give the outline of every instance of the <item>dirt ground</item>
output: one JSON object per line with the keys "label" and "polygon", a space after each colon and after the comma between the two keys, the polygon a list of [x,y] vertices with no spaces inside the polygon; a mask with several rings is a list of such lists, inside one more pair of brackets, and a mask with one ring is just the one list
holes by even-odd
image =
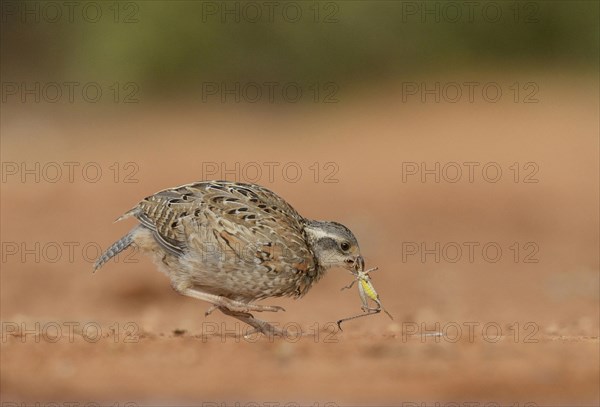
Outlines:
{"label": "dirt ground", "polygon": [[[550,76],[538,78],[540,103],[524,104],[505,99],[498,103],[402,103],[397,88],[346,99],[333,105],[287,106],[209,106],[200,104],[111,106],[4,105],[2,114],[1,279],[1,400],[3,406],[56,402],[146,405],[331,405],[509,405],[513,406],[598,405],[600,370],[599,316],[598,110],[597,77],[576,81]],[[264,302],[285,306],[286,312],[260,316],[290,329],[288,338],[241,337],[245,328],[217,313],[204,317],[207,304],[177,295],[148,259],[131,252],[91,274],[98,247],[104,248],[132,228],[134,221],[112,222],[140,199],[161,189],[206,178],[254,180],[280,194],[307,218],[338,220],[351,228],[358,238],[368,266],[380,267],[372,279],[394,321],[382,314],[348,322],[340,333],[331,322],[361,311],[357,291],[339,291],[352,277],[344,270],[332,270],[302,300],[275,299]],[[439,183],[431,173],[421,182],[421,163],[434,170],[439,162]],[[492,77],[497,82],[509,84],[515,79]],[[453,182],[457,165],[463,177]],[[470,164],[474,169],[472,183],[467,175]]]}

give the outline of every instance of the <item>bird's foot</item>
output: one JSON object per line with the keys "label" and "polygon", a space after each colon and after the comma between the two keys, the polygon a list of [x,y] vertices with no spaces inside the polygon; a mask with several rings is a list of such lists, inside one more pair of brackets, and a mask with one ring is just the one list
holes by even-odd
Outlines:
{"label": "bird's foot", "polygon": [[208,316],[217,309],[218,309],[218,306],[216,305],[212,305],[212,306],[208,308],[205,312],[205,317]]}
{"label": "bird's foot", "polygon": [[253,321],[244,321],[254,327],[254,328],[245,333],[244,336],[246,339],[255,334],[260,333],[264,334],[267,338],[272,338],[276,336],[281,337],[287,337],[287,331],[276,327],[264,321],[253,318]]}
{"label": "bird's foot", "polygon": [[[226,307],[232,311],[243,313],[248,313],[252,311],[255,312],[270,312],[285,311],[284,307],[278,306],[268,306],[253,304],[246,304],[238,306],[236,305]],[[217,309],[223,305],[213,305],[205,311],[205,316],[209,315]]]}
{"label": "bird's foot", "polygon": [[244,334],[244,337],[247,338],[251,335],[257,333],[261,333],[270,338],[277,336],[286,337],[286,331],[280,329],[275,327],[269,323],[255,318],[250,314],[246,312],[242,312],[219,306],[218,309],[225,314],[233,317],[251,326],[253,328]]}
{"label": "bird's foot", "polygon": [[269,306],[252,304],[252,308],[249,308],[249,311],[262,312],[272,312],[285,311],[285,308],[284,308],[280,306]]}
{"label": "bird's foot", "polygon": [[184,295],[211,303],[214,306],[207,310],[205,314],[208,315],[214,311],[214,307],[222,308],[226,308],[234,312],[244,313],[253,312],[270,312],[285,311],[284,307],[276,306],[269,306],[243,302],[243,301],[234,300],[221,296],[207,293],[191,288],[185,288],[177,290]]}

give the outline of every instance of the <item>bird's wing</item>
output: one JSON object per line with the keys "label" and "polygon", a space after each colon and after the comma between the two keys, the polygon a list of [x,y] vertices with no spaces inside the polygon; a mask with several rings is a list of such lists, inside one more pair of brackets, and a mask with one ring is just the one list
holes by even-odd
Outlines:
{"label": "bird's wing", "polygon": [[176,256],[184,256],[198,263],[206,272],[228,270],[239,273],[266,273],[276,279],[282,275],[297,274],[304,275],[307,279],[300,278],[294,294],[300,295],[305,292],[316,273],[316,261],[306,242],[303,227],[305,221],[288,203],[271,191],[257,185],[221,181],[217,182],[200,182],[162,191],[146,198],[124,216],[133,215],[146,227],[152,231],[157,242],[166,250]]}

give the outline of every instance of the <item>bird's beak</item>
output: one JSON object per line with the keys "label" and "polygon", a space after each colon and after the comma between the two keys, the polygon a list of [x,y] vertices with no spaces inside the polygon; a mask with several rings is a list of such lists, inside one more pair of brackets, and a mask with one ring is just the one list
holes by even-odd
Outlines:
{"label": "bird's beak", "polygon": [[356,258],[355,265],[358,271],[364,271],[365,264],[364,259],[361,255]]}

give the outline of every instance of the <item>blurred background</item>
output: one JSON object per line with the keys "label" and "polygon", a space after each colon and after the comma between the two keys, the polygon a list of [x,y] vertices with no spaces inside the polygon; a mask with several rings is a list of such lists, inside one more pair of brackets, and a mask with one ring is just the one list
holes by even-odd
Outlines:
{"label": "blurred background", "polygon": [[[597,405],[599,401],[599,145],[599,4],[591,1],[344,1],[241,2],[235,1],[75,1],[71,2],[1,1],[1,230],[2,256],[0,285],[2,326],[0,396],[3,403],[69,401],[147,405],[289,403],[300,405],[363,405],[479,402],[518,405]],[[262,318],[308,332],[307,337],[277,340],[236,338],[243,328],[218,313],[205,317],[206,304],[177,295],[149,260],[131,251],[92,275],[92,265],[99,252],[128,231],[135,222],[112,222],[141,199],[158,190],[204,179],[224,179],[262,184],[282,196],[305,217],[340,221],[355,232],[368,265],[380,267],[372,279],[394,321],[381,314],[347,323],[344,332],[332,331],[332,321],[361,311],[355,290],[339,292],[352,276],[334,269],[302,300],[268,300],[287,311]],[[90,341],[90,325],[98,335]]]}

